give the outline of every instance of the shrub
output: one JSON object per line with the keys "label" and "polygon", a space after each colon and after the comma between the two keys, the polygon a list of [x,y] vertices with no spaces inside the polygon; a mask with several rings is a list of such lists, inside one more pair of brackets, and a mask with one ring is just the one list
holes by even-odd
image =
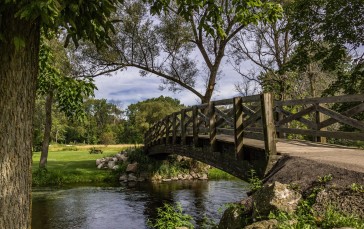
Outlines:
{"label": "shrub", "polygon": [[151,221],[148,221],[148,225],[153,228],[158,229],[169,229],[179,227],[186,227],[190,229],[191,229],[195,228],[191,222],[193,219],[190,215],[186,214],[184,214],[181,206],[178,202],[175,206],[165,203],[163,207],[157,209],[157,218],[153,224]]}
{"label": "shrub", "polygon": [[249,183],[250,190],[254,192],[260,190],[263,186],[263,182],[256,176],[256,172],[254,170],[250,170],[250,178],[248,179]]}
{"label": "shrub", "polygon": [[115,135],[114,133],[110,131],[111,132],[105,132],[101,134],[100,139],[100,143],[105,145],[109,145],[114,144],[116,143],[115,139]]}
{"label": "shrub", "polygon": [[364,220],[356,216],[352,215],[348,215],[336,210],[329,206],[325,212],[323,216],[318,216],[314,210],[306,205],[300,205],[299,208],[295,214],[288,214],[284,212],[279,212],[271,213],[269,217],[275,219],[279,222],[278,227],[280,229],[293,229],[308,228],[306,229],[315,228],[319,228],[326,229],[347,227],[358,228],[364,228]]}
{"label": "shrub", "polygon": [[63,151],[78,151],[78,148],[75,146],[67,146],[65,147],[64,147],[60,150]]}
{"label": "shrub", "polygon": [[60,170],[53,171],[49,171],[45,168],[40,168],[33,172],[33,176],[32,181],[34,186],[54,185],[62,185],[63,181],[63,176]]}

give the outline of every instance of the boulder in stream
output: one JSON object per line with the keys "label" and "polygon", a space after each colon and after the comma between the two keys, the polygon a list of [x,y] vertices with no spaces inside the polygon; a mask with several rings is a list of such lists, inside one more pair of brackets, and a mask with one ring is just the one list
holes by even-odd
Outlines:
{"label": "boulder in stream", "polygon": [[137,172],[138,167],[138,163],[136,162],[134,163],[128,164],[126,170],[126,172],[134,173]]}

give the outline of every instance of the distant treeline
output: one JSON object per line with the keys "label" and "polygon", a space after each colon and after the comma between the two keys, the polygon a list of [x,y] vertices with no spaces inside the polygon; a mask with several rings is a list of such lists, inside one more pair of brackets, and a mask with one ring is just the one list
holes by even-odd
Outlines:
{"label": "distant treeline", "polygon": [[[76,119],[68,118],[55,106],[52,109],[52,121],[51,142],[56,143],[71,144],[75,143],[96,144],[101,144],[138,143],[143,143],[144,132],[155,122],[167,115],[179,110],[184,106],[178,100],[168,97],[159,96],[161,97],[146,100],[138,103],[129,105],[127,109],[123,110],[120,105],[111,103],[104,99],[95,99],[89,98],[83,104],[83,108],[85,112],[84,117]],[[34,122],[34,146],[39,146],[42,144],[44,128],[45,112],[44,110],[45,100],[40,98],[36,102],[37,107]]]}

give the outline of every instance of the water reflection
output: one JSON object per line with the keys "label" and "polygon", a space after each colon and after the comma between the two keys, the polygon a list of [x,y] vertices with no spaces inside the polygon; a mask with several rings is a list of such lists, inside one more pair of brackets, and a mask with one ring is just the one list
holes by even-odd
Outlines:
{"label": "water reflection", "polygon": [[173,203],[180,202],[186,213],[191,214],[196,220],[197,226],[201,223],[205,215],[210,218],[218,219],[220,217],[218,209],[226,203],[238,201],[245,196],[247,187],[245,182],[240,181],[183,181],[154,184],[146,183],[129,186],[115,187],[75,187],[65,188],[60,190],[45,188],[33,190],[33,210],[32,229],[62,229],[66,228],[105,229],[123,228],[128,229],[140,229],[147,228],[147,220],[156,218],[156,208],[163,206],[163,203]]}

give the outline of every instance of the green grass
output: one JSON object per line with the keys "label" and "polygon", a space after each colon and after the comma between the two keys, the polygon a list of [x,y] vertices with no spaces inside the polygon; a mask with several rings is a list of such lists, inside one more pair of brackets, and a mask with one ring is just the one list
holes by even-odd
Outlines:
{"label": "green grass", "polygon": [[79,183],[97,183],[106,181],[112,179],[113,175],[110,171],[98,170],[95,164],[95,160],[102,157],[114,155],[121,150],[127,148],[121,145],[118,147],[95,146],[98,148],[102,149],[104,153],[102,154],[89,154],[89,150],[92,146],[76,146],[78,150],[74,150],[74,145],[70,151],[64,150],[62,149],[66,148],[61,146],[51,147],[49,153],[47,167],[47,171],[40,171],[38,167],[39,167],[40,152],[33,152],[33,163],[32,167],[33,175],[33,186],[56,185]]}
{"label": "green grass", "polygon": [[305,209],[299,208],[297,212],[293,214],[289,214],[284,212],[277,212],[269,214],[269,218],[278,220],[277,229],[300,229],[302,228],[307,229],[313,229],[320,228],[324,229],[339,228],[348,228],[346,227],[362,229],[364,228],[364,219],[360,218],[361,217],[355,215],[345,214],[339,211],[332,207],[328,206],[324,214],[319,216],[315,212],[312,208]]}
{"label": "green grass", "polygon": [[211,167],[213,168],[210,168],[208,172],[208,176],[210,180],[215,180],[224,179],[228,180],[239,179],[234,176],[219,169],[215,168]]}

